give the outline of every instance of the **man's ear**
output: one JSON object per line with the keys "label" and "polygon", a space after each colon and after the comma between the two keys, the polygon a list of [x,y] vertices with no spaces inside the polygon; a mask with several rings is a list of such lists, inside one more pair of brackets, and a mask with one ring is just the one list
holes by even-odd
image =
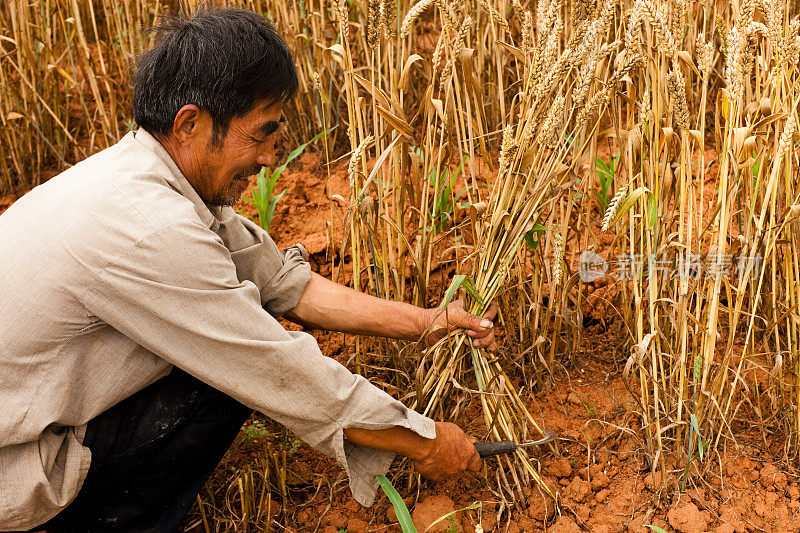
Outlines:
{"label": "man's ear", "polygon": [[202,119],[202,111],[195,104],[187,104],[180,108],[175,117],[172,128],[172,133],[175,139],[181,144],[186,144],[195,136],[199,133],[198,128]]}

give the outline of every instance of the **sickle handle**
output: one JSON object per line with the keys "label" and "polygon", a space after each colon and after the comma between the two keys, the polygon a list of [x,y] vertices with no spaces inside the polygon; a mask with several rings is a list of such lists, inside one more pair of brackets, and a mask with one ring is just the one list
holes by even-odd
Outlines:
{"label": "sickle handle", "polygon": [[518,445],[511,441],[500,441],[498,442],[480,443],[476,443],[475,446],[481,458],[484,458],[496,455],[508,453],[515,451]]}

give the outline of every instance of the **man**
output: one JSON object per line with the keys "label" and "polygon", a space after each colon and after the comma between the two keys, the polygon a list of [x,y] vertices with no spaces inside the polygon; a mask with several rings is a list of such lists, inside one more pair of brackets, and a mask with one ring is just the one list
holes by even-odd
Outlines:
{"label": "man", "polygon": [[346,469],[354,498],[367,506],[375,499],[374,475],[385,472],[396,452],[411,458],[419,474],[436,481],[481,466],[471,438],[452,423],[436,423],[411,410],[322,354],[311,335],[284,330],[274,318],[280,315],[311,327],[413,340],[441,337],[447,329],[466,328],[477,346],[496,349],[492,325],[495,309],[477,318],[453,302],[440,312],[370,297],[314,275],[297,247],[280,252],[265,232],[230,209],[247,187],[248,177],[270,162],[272,137],[282,119],[281,108],[297,91],[297,78],[289,50],[268,22],[249,11],[226,9],[201,13],[190,20],[171,20],[162,27],[159,43],[141,58],[134,83],[134,116],[141,129],[26,194],[0,217],[0,531],[45,527],[48,531],[173,531],[253,408],[267,414],[321,452],[336,458]]}

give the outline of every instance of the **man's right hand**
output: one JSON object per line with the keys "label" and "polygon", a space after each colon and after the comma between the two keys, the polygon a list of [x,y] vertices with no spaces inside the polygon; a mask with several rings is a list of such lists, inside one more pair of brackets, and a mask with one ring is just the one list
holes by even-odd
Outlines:
{"label": "man's right hand", "polygon": [[436,436],[432,439],[425,438],[406,428],[397,426],[379,430],[371,430],[356,428],[349,428],[344,430],[345,437],[353,443],[377,449],[391,451],[409,457],[420,474],[427,479],[435,481],[445,480],[466,470],[478,472],[481,468],[481,459],[474,445],[475,439],[466,435],[457,425],[447,422],[435,422]]}
{"label": "man's right hand", "polygon": [[476,439],[468,436],[456,425],[448,422],[436,422],[436,437],[432,439],[424,439],[425,443],[421,448],[419,453],[410,456],[418,473],[427,479],[434,481],[441,481],[468,470],[476,472],[480,471],[482,463],[481,459],[474,445]]}

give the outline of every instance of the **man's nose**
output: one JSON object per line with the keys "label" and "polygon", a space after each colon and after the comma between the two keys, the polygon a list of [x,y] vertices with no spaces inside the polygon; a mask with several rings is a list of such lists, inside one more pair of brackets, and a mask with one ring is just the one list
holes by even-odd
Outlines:
{"label": "man's nose", "polygon": [[257,164],[264,166],[270,166],[270,167],[274,165],[275,155],[273,146],[269,146],[264,148],[259,154],[257,160]]}

